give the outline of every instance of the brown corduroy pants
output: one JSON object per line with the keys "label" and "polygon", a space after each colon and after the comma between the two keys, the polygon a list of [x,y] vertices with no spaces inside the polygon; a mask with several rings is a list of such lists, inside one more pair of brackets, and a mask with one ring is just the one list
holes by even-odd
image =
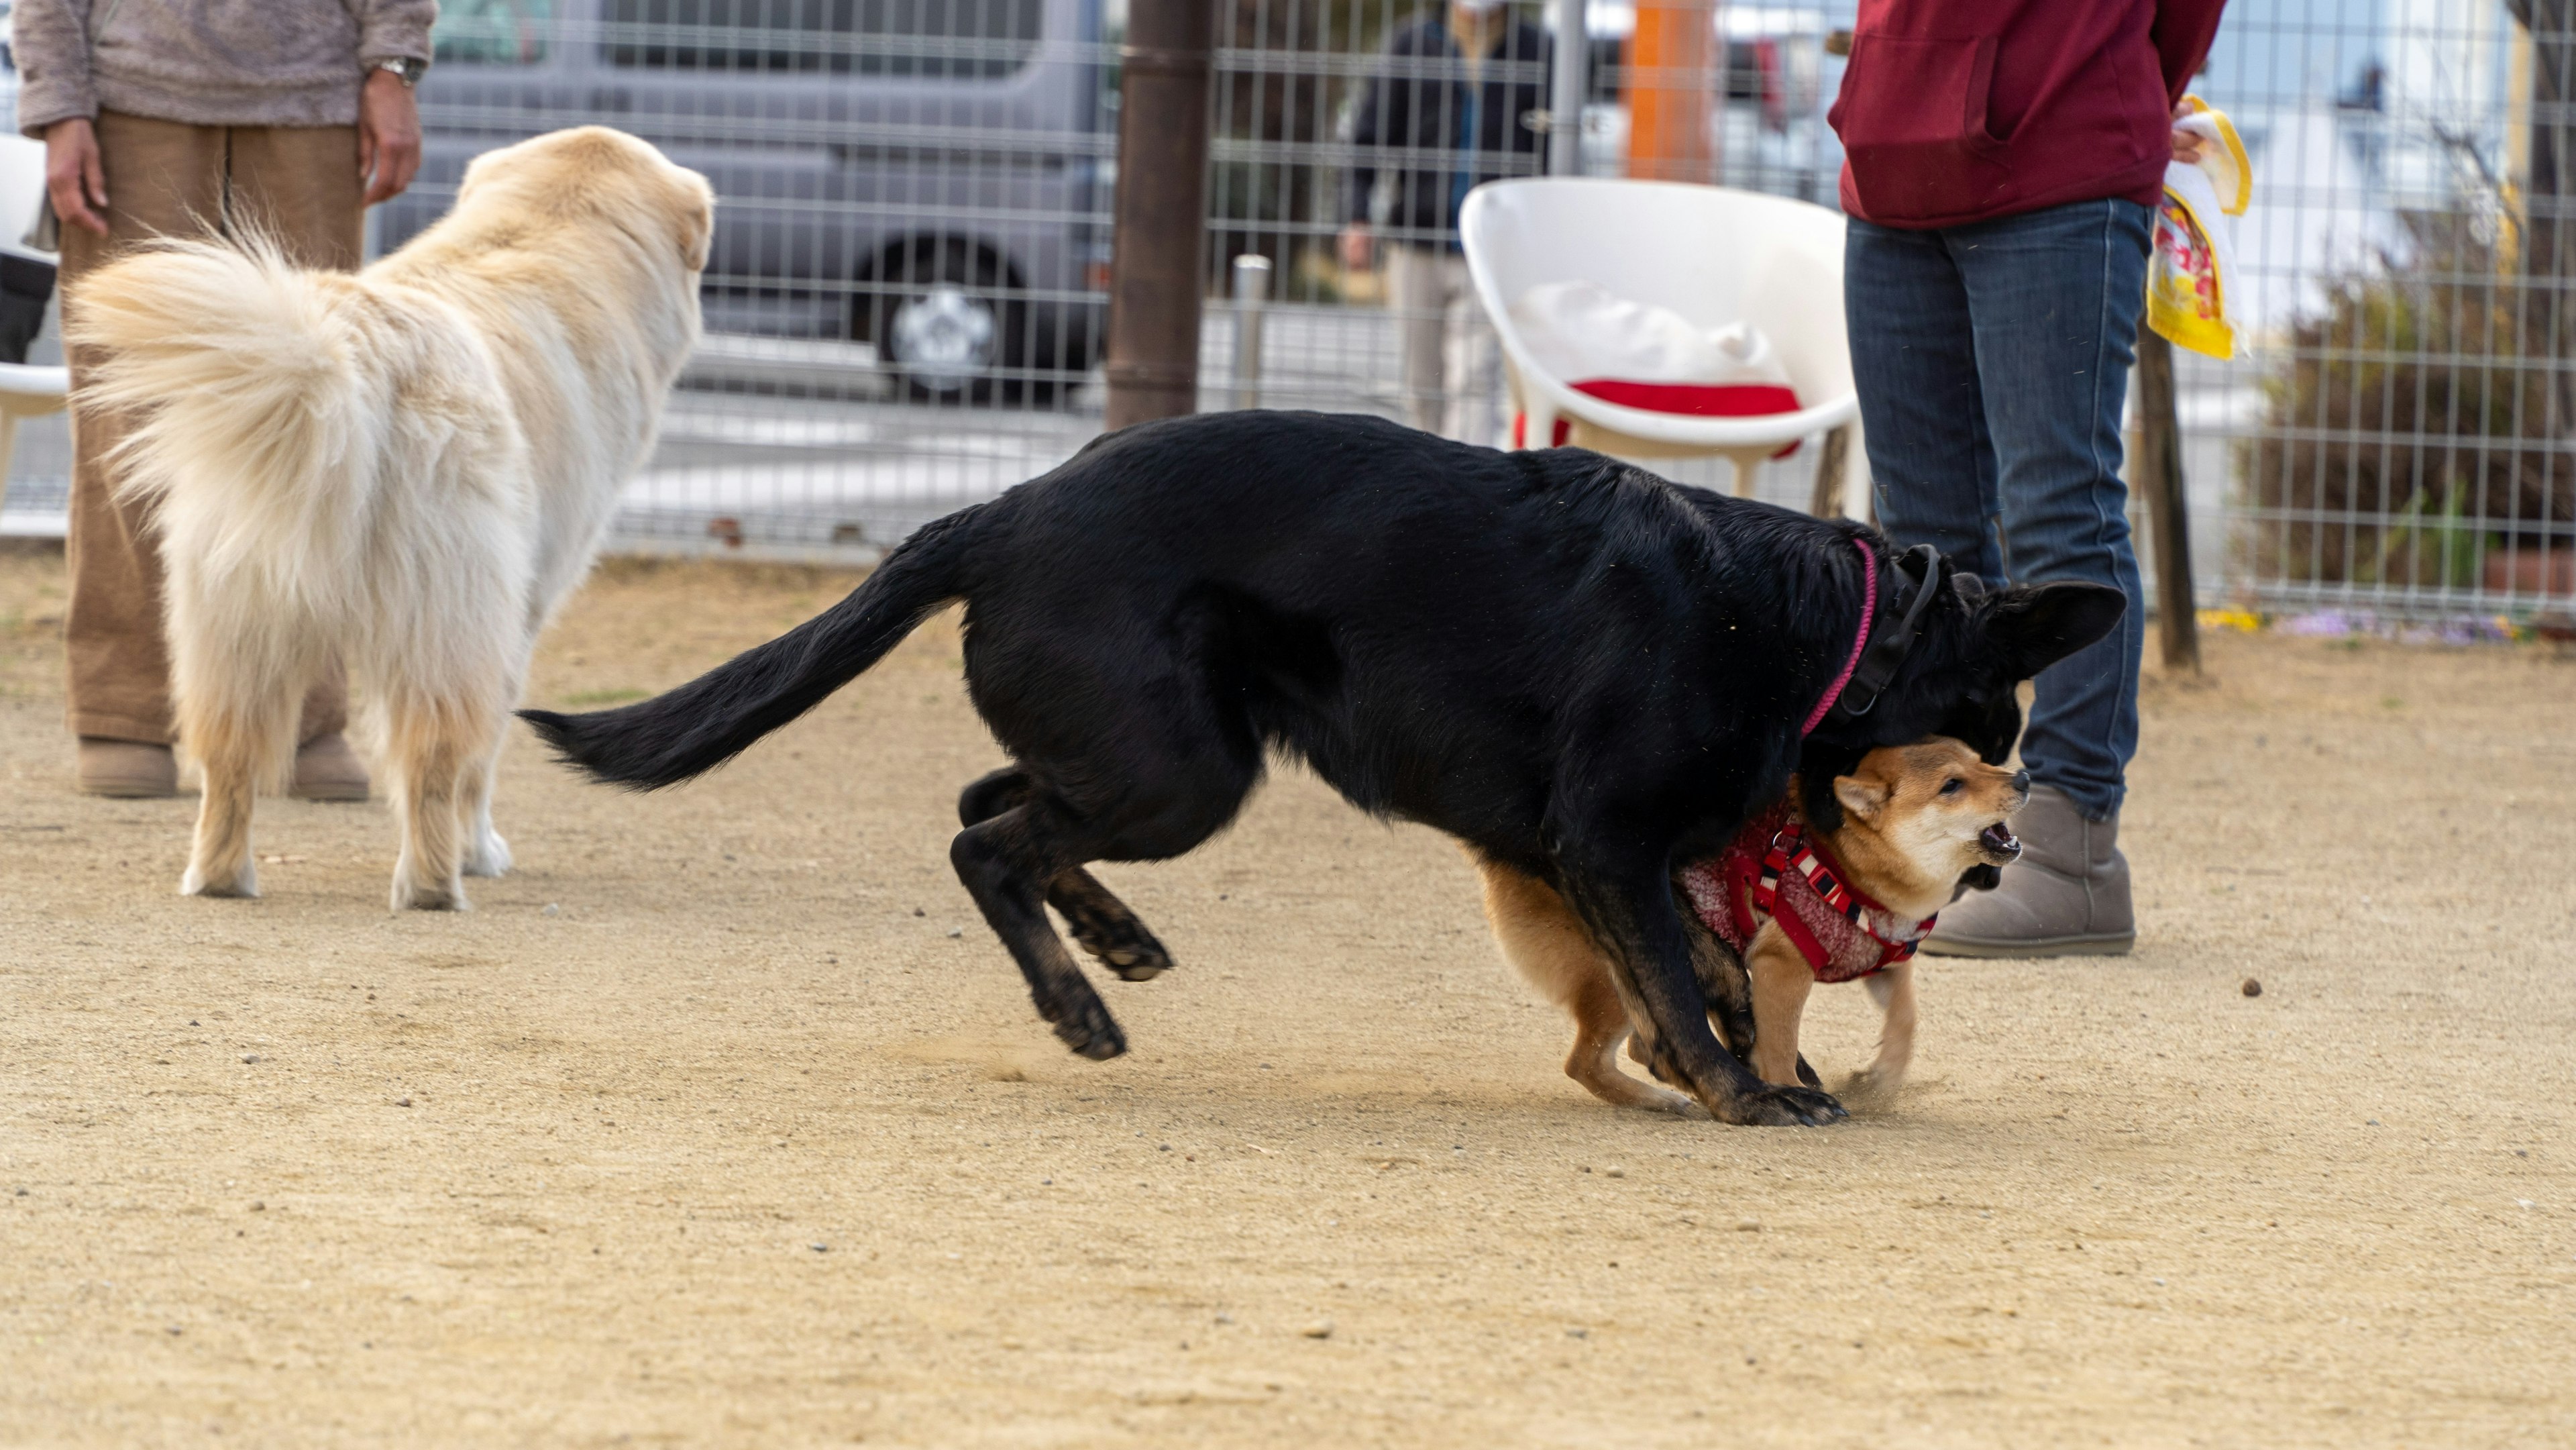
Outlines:
{"label": "brown corduroy pants", "polygon": [[[95,121],[108,197],[108,237],[65,225],[60,278],[66,315],[77,315],[81,278],[140,240],[266,230],[303,266],[352,270],[361,259],[363,198],[355,127],[210,127],[103,112]],[[81,380],[97,359],[82,349],[68,355],[75,413],[68,549],[70,596],[66,621],[69,724],[75,735],[164,744],[174,741],[167,650],[163,630],[163,572],[149,507],[116,499],[114,473],[104,460],[127,431],[123,416],[80,409]],[[335,664],[303,701],[299,742],[340,731],[347,721],[345,673]]]}

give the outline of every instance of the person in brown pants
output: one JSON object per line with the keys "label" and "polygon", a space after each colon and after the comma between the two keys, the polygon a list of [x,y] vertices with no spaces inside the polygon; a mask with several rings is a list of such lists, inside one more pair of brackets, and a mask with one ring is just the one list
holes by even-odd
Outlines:
{"label": "person in brown pants", "polygon": [[[76,314],[83,277],[143,239],[266,232],[304,267],[354,269],[361,261],[363,208],[401,193],[419,165],[419,128],[410,88],[427,64],[434,0],[277,0],[255,7],[203,0],[22,0],[13,13],[13,49],[23,75],[20,128],[47,143],[49,194],[62,227],[63,308]],[[128,798],[177,793],[168,657],[162,626],[162,569],[149,506],[118,500],[111,456],[129,420],[78,408],[84,375],[99,360],[76,348],[69,354],[75,417],[68,553],[71,591],[66,623],[70,728],[79,740],[74,783],[83,792]],[[305,698],[291,793],[314,800],[365,800],[369,779],[346,739],[347,681],[336,665]]]}

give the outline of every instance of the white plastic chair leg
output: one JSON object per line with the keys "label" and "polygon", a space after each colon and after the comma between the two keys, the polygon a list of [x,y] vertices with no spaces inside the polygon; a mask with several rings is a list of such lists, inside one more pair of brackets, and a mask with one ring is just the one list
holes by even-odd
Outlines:
{"label": "white plastic chair leg", "polygon": [[1556,411],[1546,403],[1535,403],[1524,410],[1521,436],[1516,446],[1520,450],[1545,449],[1554,446],[1554,435],[1558,419]]}
{"label": "white plastic chair leg", "polygon": [[1757,472],[1762,462],[1770,456],[1770,450],[1732,450],[1725,454],[1732,468],[1732,495],[1738,498],[1749,498],[1753,496]]}

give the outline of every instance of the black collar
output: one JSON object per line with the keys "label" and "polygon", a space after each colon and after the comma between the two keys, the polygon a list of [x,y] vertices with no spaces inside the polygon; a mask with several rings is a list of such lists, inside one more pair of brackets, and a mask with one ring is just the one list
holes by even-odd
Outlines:
{"label": "black collar", "polygon": [[[1888,574],[1888,602],[1871,624],[1871,633],[1852,676],[1827,714],[1827,724],[1844,723],[1867,716],[1897,672],[1919,636],[1922,620],[1938,589],[1943,573],[1941,555],[1929,544],[1912,548],[1890,563]],[[1898,591],[1908,587],[1908,566],[1913,570],[1909,593],[1899,617]]]}

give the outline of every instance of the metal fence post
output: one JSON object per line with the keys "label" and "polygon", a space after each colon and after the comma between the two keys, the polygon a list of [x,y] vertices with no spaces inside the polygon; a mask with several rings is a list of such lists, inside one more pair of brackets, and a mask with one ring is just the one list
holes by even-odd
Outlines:
{"label": "metal fence post", "polygon": [[1558,22],[1556,48],[1553,58],[1548,140],[1548,174],[1558,176],[1580,175],[1582,115],[1589,88],[1589,53],[1584,0],[1550,0]]}
{"label": "metal fence post", "polygon": [[1104,421],[1108,428],[1196,411],[1201,310],[1200,262],[1204,229],[1213,0],[1132,0],[1127,39],[1121,50],[1122,80]]}
{"label": "metal fence post", "polygon": [[2167,669],[2198,673],[2201,667],[2196,628],[2196,598],[2191,565],[2186,490],[2182,467],[2172,344],[2141,322],[2136,350],[2139,381],[2140,455],[2134,475],[2147,501],[2158,592],[2159,631],[2163,664]]}
{"label": "metal fence post", "polygon": [[1235,322],[1232,406],[1236,409],[1259,408],[1264,310],[1270,289],[1271,261],[1257,254],[1243,254],[1232,259],[1232,294],[1235,310]]}

